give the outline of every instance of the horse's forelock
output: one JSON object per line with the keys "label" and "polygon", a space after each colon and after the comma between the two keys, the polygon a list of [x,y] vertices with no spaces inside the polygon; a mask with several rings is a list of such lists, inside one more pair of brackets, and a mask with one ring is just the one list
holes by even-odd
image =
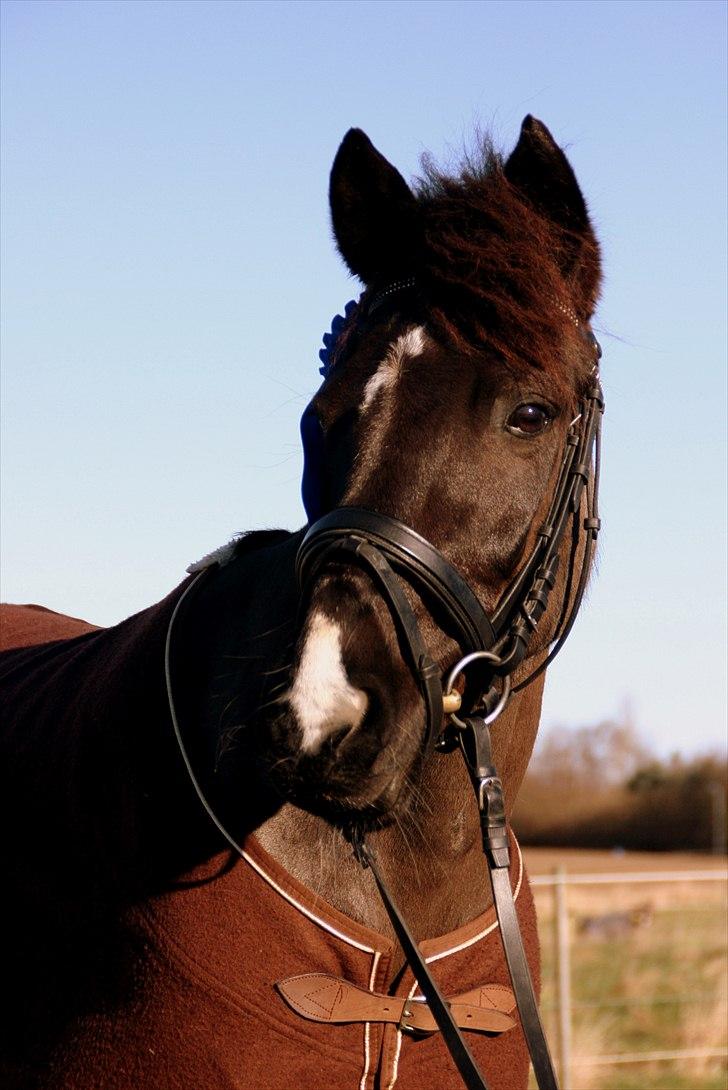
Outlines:
{"label": "horse's forelock", "polygon": [[[425,158],[423,177],[417,182],[416,193],[422,216],[424,241],[419,278],[427,302],[428,318],[434,333],[467,354],[481,351],[486,344],[510,369],[520,372],[533,368],[549,373],[557,382],[571,380],[571,365],[561,346],[577,332],[573,316],[584,322],[592,316],[599,276],[598,246],[590,228],[575,240],[574,232],[564,229],[537,211],[506,178],[501,158],[486,141],[478,158],[469,157],[457,175],[445,173]],[[565,274],[567,251],[573,267]],[[576,268],[572,257],[576,248],[579,255]],[[584,292],[583,283],[593,287]]]}

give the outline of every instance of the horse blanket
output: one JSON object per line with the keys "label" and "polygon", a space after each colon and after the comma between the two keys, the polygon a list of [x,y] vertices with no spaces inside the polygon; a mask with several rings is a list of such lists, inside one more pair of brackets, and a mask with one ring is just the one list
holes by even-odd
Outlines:
{"label": "horse blanket", "polygon": [[[23,1006],[11,1024],[0,1068],[0,1083],[11,1090],[383,1090],[455,1090],[462,1085],[438,1033],[415,1037],[381,1021],[330,1025],[304,1019],[283,1001],[275,984],[297,974],[326,973],[374,992],[417,996],[417,987],[409,968],[391,983],[396,952],[391,940],[347,918],[295,880],[249,836],[241,859],[213,850],[207,859],[148,897],[125,905],[122,927],[102,902],[110,884],[88,880],[84,905],[67,892],[66,870],[93,875],[94,853],[132,837],[135,815],[127,813],[129,828],[103,828],[102,799],[131,802],[135,794],[124,781],[137,775],[118,736],[123,726],[114,715],[114,664],[146,648],[131,672],[159,671],[166,624],[184,584],[161,603],[108,631],[34,607],[11,607],[2,630],[4,646],[20,648],[0,657],[0,672],[10,710],[4,760],[17,787],[15,821],[34,810],[28,801],[46,792],[30,830],[38,839],[35,858],[21,858],[18,869],[29,890],[20,895],[12,935],[5,931],[6,954],[23,950]],[[446,996],[455,996],[487,984],[509,985],[495,914],[491,910],[452,933],[425,941],[422,947]],[[526,1090],[529,1060],[519,1026],[498,1035],[468,1034],[469,1042],[492,1090]],[[538,944],[534,908],[520,853],[513,840],[511,880],[531,970],[538,984]],[[106,771],[102,792],[88,793],[84,775],[90,745]],[[145,723],[141,711],[137,720],[123,724],[131,737],[152,729],[171,732],[169,723]],[[88,728],[89,716],[116,737],[101,739]],[[74,796],[61,807],[58,781]],[[89,949],[97,962],[77,970]],[[65,994],[66,1016],[51,997]],[[86,847],[65,842],[77,835]],[[39,868],[51,878],[35,880]]]}

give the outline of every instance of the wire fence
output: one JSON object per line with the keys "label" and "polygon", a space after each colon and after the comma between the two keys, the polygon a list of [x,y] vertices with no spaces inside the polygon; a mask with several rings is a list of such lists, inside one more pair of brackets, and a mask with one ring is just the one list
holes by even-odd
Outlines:
{"label": "wire fence", "polygon": [[572,874],[561,869],[531,878],[538,911],[544,966],[542,1013],[554,1042],[562,1090],[728,1090],[728,870],[667,871]]}

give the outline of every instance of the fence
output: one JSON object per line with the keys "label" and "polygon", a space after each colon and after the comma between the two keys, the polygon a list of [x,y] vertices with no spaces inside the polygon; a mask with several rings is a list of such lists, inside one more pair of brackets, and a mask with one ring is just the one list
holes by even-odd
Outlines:
{"label": "fence", "polygon": [[[725,1085],[715,1066],[728,1057],[725,987],[728,944],[723,888],[728,880],[728,871],[714,870],[572,874],[558,868],[553,874],[531,877],[541,923],[545,978],[542,1011],[554,1037],[562,1090],[614,1090],[618,1087],[721,1087]],[[669,1083],[662,1077],[648,1080],[645,1065],[661,1066],[668,1062],[683,1065],[691,1062],[692,1076]],[[701,1030],[694,1039],[680,1031],[679,1007],[692,1009],[686,1023]],[[593,1033],[595,1015],[603,1017],[609,1015],[602,1035]],[[638,906],[634,899],[652,886],[652,900]],[[634,1081],[616,1071],[626,1072],[628,1065],[640,1065]],[[593,1051],[595,1038],[597,1047],[608,1037],[610,1049]],[[572,941],[575,928],[579,928],[579,942]],[[616,1065],[611,1076],[603,1068]],[[694,1072],[703,1070],[702,1082]]]}

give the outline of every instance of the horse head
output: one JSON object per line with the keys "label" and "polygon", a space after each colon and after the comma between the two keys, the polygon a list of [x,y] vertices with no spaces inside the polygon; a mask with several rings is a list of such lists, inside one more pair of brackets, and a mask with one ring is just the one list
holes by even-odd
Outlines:
{"label": "horse head", "polygon": [[[396,520],[428,540],[467,583],[488,615],[494,614],[532,550],[557,488],[568,438],[595,372],[595,343],[588,331],[599,284],[599,252],[582,194],[567,159],[542,123],[528,117],[512,154],[505,161],[488,147],[453,176],[426,165],[424,176],[412,189],[359,129],[348,132],[331,169],[330,199],[333,228],[340,254],[366,288],[337,335],[326,376],[307,413],[319,437],[318,513],[353,508]],[[421,687],[403,649],[400,631],[371,571],[333,549],[307,578],[290,685],[280,702],[274,726],[275,776],[285,791],[309,807],[384,816],[406,805],[423,759],[426,715]],[[400,583],[432,661],[441,675],[459,659],[464,647],[450,615],[404,572]],[[584,545],[564,535],[556,584],[540,623],[532,625],[514,681],[543,659],[573,589],[569,577]]]}

